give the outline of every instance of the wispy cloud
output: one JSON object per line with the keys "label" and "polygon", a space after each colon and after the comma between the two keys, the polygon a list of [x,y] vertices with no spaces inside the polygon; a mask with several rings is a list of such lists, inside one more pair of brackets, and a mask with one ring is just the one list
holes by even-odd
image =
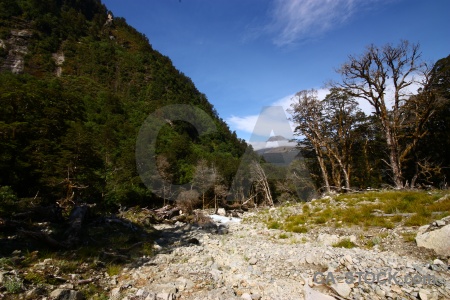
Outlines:
{"label": "wispy cloud", "polygon": [[[266,136],[273,129],[278,129],[277,135],[284,135],[288,138],[290,138],[291,132],[281,132],[286,129],[283,125],[285,124],[285,119],[280,115],[279,111],[275,111],[276,115],[273,117],[267,112],[256,115],[238,116],[233,115],[226,120],[233,130],[237,130],[252,135],[255,139],[255,136]],[[273,102],[269,107],[281,107],[287,118],[291,117],[288,112],[293,102],[294,93],[281,98]],[[318,89],[318,98],[323,99],[330,90],[321,88],[323,89]],[[267,126],[256,126],[259,118],[263,118],[264,122],[261,123],[267,123]],[[293,130],[294,126],[291,122],[291,130]]]}
{"label": "wispy cloud", "polygon": [[239,130],[248,133],[252,133],[255,127],[258,117],[258,115],[250,115],[242,117],[232,115],[231,117],[227,119],[227,123],[231,125],[234,130]]}
{"label": "wispy cloud", "polygon": [[275,0],[274,5],[270,13],[271,20],[266,29],[270,33],[274,35],[273,42],[279,46],[283,46],[291,44],[307,39],[313,38],[326,32],[336,28],[346,22],[354,15],[374,2],[388,1],[390,0],[289,0]]}

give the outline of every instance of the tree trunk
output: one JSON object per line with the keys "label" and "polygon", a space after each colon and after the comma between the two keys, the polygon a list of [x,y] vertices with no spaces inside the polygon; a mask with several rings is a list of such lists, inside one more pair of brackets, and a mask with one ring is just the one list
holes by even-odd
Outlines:
{"label": "tree trunk", "polygon": [[328,176],[324,160],[319,149],[316,149],[317,157],[321,171],[323,180],[324,181],[325,189],[326,193],[330,193],[331,191],[328,179]]}
{"label": "tree trunk", "polygon": [[389,152],[389,158],[390,164],[392,171],[393,178],[392,178],[396,189],[400,189],[404,188],[403,181],[402,171],[401,166],[398,155],[399,155],[398,150],[397,144],[393,137],[391,132],[392,128],[386,128],[385,133],[386,135],[386,139]]}

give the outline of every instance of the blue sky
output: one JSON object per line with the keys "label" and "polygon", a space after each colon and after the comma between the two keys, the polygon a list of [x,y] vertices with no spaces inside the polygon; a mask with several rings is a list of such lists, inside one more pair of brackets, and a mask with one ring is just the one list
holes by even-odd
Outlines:
{"label": "blue sky", "polygon": [[321,89],[326,81],[339,78],[335,71],[352,54],[362,54],[366,46],[372,43],[381,46],[387,43],[396,44],[402,39],[420,43],[424,60],[433,62],[450,54],[450,0],[444,0],[259,0],[102,0],[116,17],[124,17],[128,23],[147,36],[153,48],[170,58],[176,68],[192,79],[199,91],[205,94],[221,116],[242,139],[251,140],[256,122],[264,106],[282,105],[287,109],[291,97],[300,90],[313,88]]}

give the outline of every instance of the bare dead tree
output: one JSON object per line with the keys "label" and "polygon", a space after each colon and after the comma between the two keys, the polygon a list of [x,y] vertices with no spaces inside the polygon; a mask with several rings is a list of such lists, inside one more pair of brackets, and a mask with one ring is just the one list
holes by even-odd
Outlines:
{"label": "bare dead tree", "polygon": [[255,184],[255,187],[256,193],[261,194],[263,197],[265,205],[274,206],[273,199],[271,193],[269,184],[264,170],[261,166],[259,162],[255,161],[254,160],[251,164],[251,172],[252,178]]}
{"label": "bare dead tree", "polygon": [[297,93],[295,97],[295,102],[291,105],[293,118],[291,119],[296,123],[295,134],[305,136],[311,143],[313,148],[314,148],[321,172],[326,192],[329,193],[331,192],[329,180],[325,162],[326,150],[321,136],[323,122],[322,105],[317,95],[317,91],[313,89],[309,90],[303,90]]}
{"label": "bare dead tree", "polygon": [[426,122],[434,109],[433,100],[428,97],[429,105],[420,106],[425,109],[419,113],[410,115],[406,118],[404,107],[409,106],[413,108],[410,88],[415,85],[424,86],[427,82],[418,82],[418,77],[427,79],[427,70],[420,61],[421,55],[418,44],[412,44],[407,41],[401,41],[398,46],[386,45],[380,48],[373,45],[368,46],[366,51],[361,57],[350,56],[348,61],[342,65],[338,72],[342,77],[342,82],[332,84],[332,86],[344,89],[351,96],[366,100],[374,109],[374,113],[380,120],[386,141],[389,155],[389,166],[392,172],[392,177],[396,188],[404,188],[402,171],[405,158],[414,147],[417,142],[423,135],[423,126],[418,128],[412,140],[401,144],[401,133],[404,126],[409,126],[411,122],[419,124]]}
{"label": "bare dead tree", "polygon": [[163,201],[163,207],[166,206],[166,202],[167,200],[172,198],[173,194],[174,194],[172,190],[171,191],[173,175],[170,169],[170,164],[168,160],[165,156],[161,155],[157,157],[156,162],[157,171],[159,172],[159,175],[162,180],[159,182],[159,186],[157,187],[157,191],[162,195]]}
{"label": "bare dead tree", "polygon": [[213,165],[212,168],[212,174],[214,178],[214,213],[216,214],[218,210],[219,206],[219,200],[225,198],[228,194],[228,190],[227,186],[223,183],[224,181],[217,168]]}
{"label": "bare dead tree", "polygon": [[203,159],[201,159],[197,164],[195,171],[194,178],[194,184],[202,194],[202,209],[205,209],[205,194],[208,189],[214,184],[215,180],[215,174],[213,168],[209,167],[207,161]]}
{"label": "bare dead tree", "polygon": [[181,208],[183,212],[188,213],[186,214],[191,214],[199,202],[199,193],[195,190],[184,190],[186,191],[181,191],[178,195],[176,200],[177,206]]}

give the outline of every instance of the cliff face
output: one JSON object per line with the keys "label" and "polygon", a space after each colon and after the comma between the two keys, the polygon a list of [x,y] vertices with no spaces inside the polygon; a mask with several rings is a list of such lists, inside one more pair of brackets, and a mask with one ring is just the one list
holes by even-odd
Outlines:
{"label": "cliff face", "polygon": [[5,40],[0,39],[0,46],[3,50],[4,54],[3,62],[0,66],[0,71],[10,71],[14,74],[18,74],[23,73],[24,69],[25,61],[25,57],[29,52],[28,45],[29,47],[29,40],[32,36],[32,31],[29,29],[24,29],[20,30],[16,29],[10,30],[10,37]]}

